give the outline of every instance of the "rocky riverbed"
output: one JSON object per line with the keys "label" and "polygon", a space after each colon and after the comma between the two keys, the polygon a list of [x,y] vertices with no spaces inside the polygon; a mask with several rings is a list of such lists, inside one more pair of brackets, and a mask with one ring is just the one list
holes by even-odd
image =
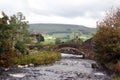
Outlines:
{"label": "rocky riverbed", "polygon": [[[34,67],[30,67],[18,68],[17,67],[6,69],[5,70],[0,72],[0,80],[112,80],[111,76],[106,73],[106,71],[101,70],[101,67],[97,65],[95,61],[86,59],[81,59],[82,56],[67,54],[62,54],[62,59],[60,61],[56,61],[54,64],[41,66]],[[93,65],[94,63],[94,67]]]}

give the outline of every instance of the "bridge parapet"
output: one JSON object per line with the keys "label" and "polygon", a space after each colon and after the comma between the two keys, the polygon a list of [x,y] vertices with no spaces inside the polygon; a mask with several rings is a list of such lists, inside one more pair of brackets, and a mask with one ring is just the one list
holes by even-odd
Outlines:
{"label": "bridge parapet", "polygon": [[65,47],[70,47],[79,49],[80,47],[80,45],[71,43],[63,43],[65,44],[61,44],[57,45],[58,50],[59,49]]}

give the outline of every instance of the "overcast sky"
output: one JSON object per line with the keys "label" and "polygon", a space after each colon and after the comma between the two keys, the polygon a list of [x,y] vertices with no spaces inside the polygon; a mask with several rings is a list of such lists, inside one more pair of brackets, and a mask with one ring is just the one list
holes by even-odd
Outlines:
{"label": "overcast sky", "polygon": [[0,0],[0,11],[4,11],[6,14],[10,15],[14,14],[18,12],[22,12],[26,17],[26,18],[29,22],[30,23],[56,23],[73,24],[84,25],[88,27],[96,27],[96,21],[98,21],[102,19],[105,15],[105,12],[111,8],[114,7],[118,7],[120,4],[120,0]]}

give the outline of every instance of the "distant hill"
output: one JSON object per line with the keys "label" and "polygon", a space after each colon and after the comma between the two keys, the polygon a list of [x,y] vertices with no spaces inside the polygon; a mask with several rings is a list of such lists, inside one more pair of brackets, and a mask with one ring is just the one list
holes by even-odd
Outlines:
{"label": "distant hill", "polygon": [[83,33],[84,34],[95,33],[96,32],[96,28],[89,28],[85,26],[79,25],[65,24],[49,24],[45,23],[47,24],[42,23],[38,23],[36,24],[30,24],[29,30],[33,32],[37,32],[50,34],[59,33],[70,33],[74,31],[79,31]]}

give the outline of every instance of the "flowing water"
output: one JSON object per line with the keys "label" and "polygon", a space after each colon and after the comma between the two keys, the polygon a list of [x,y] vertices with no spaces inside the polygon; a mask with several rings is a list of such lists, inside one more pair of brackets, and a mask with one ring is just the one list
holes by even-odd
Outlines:
{"label": "flowing water", "polygon": [[[104,71],[102,70],[100,70],[97,68],[101,66],[97,66],[96,62],[92,60],[85,59],[81,59],[82,56],[67,54],[63,54],[62,52],[62,59],[60,61],[56,61],[54,64],[42,66],[33,67],[19,68],[12,68],[8,70],[7,70],[0,74],[0,80],[112,80],[110,76]],[[92,68],[92,64],[95,64],[96,67]]]}

